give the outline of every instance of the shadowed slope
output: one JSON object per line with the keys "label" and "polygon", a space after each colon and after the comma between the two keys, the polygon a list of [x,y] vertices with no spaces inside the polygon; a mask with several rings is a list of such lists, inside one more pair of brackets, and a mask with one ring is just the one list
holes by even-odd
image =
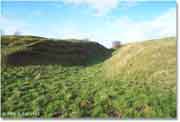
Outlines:
{"label": "shadowed slope", "polygon": [[[4,50],[5,60],[6,64],[13,65],[43,65],[52,64],[73,65],[88,65],[92,64],[97,63],[104,60],[111,55],[111,51],[110,51],[101,45],[95,42],[85,41],[81,40],[77,40],[73,42],[73,40],[62,40],[48,39],[39,37],[35,38],[27,37],[27,39],[25,38],[26,36],[21,37],[20,35],[18,38],[11,39],[11,43],[7,38],[3,37],[2,40],[2,45],[4,45]],[[9,43],[4,43],[7,42]]]}

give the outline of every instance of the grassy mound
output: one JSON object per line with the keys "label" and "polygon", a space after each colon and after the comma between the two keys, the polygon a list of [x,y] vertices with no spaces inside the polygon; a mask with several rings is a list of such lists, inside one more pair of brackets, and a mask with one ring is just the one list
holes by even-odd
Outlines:
{"label": "grassy mound", "polygon": [[111,53],[111,52],[100,44],[94,42],[79,40],[72,40],[74,39],[68,40],[62,40],[48,39],[40,37],[28,36],[5,36],[3,37],[2,38],[2,43],[4,54],[4,60],[5,64],[12,65],[43,65],[52,64],[73,65],[87,65],[91,63],[97,63],[105,59],[112,54]]}
{"label": "grassy mound", "polygon": [[176,79],[176,39],[174,38],[166,38],[162,39],[156,40],[151,40],[141,43],[136,43],[128,44],[124,46],[115,52],[113,56],[105,62],[104,66],[106,67],[107,75],[109,78],[113,78],[120,77],[125,80],[134,80],[139,81],[139,80],[143,81],[144,80],[151,80],[149,81],[158,80],[163,81],[165,84],[165,81],[169,81],[169,83],[175,83]]}
{"label": "grassy mound", "polygon": [[[121,84],[118,86],[124,88],[123,95],[118,99],[124,100],[125,103],[130,102],[130,108],[133,112],[133,116],[142,116],[151,117],[149,116],[163,117],[161,116],[171,117],[176,115],[176,68],[177,64],[176,53],[176,38],[170,37],[172,38],[166,38],[155,40],[151,40],[143,42],[137,43],[128,44],[117,50],[111,58],[107,60],[103,65],[106,80],[112,81],[116,81],[116,84]],[[117,103],[117,108],[122,108],[121,103]],[[163,111],[165,113],[160,113]],[[128,97],[128,99],[125,98]]]}
{"label": "grassy mound", "polygon": [[[34,65],[8,67],[3,67],[1,73],[1,80],[2,88],[1,90],[2,98],[1,102],[2,106],[2,117],[7,118],[23,118],[27,117],[30,118],[34,117],[47,118],[82,118],[86,117],[99,118],[176,118],[176,43],[175,38],[165,38],[160,40],[153,40],[140,43],[128,44],[114,52],[112,57],[103,62],[97,64],[85,66],[75,65],[67,67],[60,64]],[[32,46],[33,50],[40,49],[43,43],[39,43]],[[50,47],[51,43],[47,43],[49,44],[47,48]]]}

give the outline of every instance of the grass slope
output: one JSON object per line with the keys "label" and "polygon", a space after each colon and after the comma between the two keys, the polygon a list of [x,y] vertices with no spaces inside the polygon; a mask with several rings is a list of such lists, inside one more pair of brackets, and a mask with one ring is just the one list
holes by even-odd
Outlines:
{"label": "grass slope", "polygon": [[[157,40],[150,40],[145,42],[128,44],[124,46],[115,52],[114,55],[103,64],[105,73],[106,79],[112,80],[116,80],[118,82],[124,81],[124,85],[126,85],[125,90],[125,94],[121,96],[120,100],[124,99],[127,94],[130,96],[128,101],[132,100],[131,107],[135,116],[150,116],[155,116],[159,117],[166,116],[166,117],[175,116],[176,112],[176,62],[176,38],[170,37],[172,38],[165,38]],[[117,103],[119,108],[123,107],[118,103]],[[138,112],[138,108],[140,109]]]}
{"label": "grass slope", "polygon": [[[142,43],[132,44],[128,44],[114,52],[112,57],[103,62],[97,64],[86,66],[77,65],[66,67],[60,64],[50,65],[33,65],[35,66],[27,65],[28,66],[3,67],[1,73],[1,82],[2,86],[1,90],[2,98],[1,102],[2,104],[2,117],[21,118],[25,117],[58,118],[77,118],[82,117],[105,118],[115,118],[113,117],[122,118],[176,118],[176,43],[175,38],[165,38],[157,41],[147,41]],[[14,112],[10,114],[6,112]]]}
{"label": "grass slope", "polygon": [[104,60],[111,55],[111,51],[110,51],[98,43],[84,40],[74,40],[76,39],[65,40],[49,39],[41,37],[29,36],[3,36],[2,39],[2,45],[3,49],[2,53],[4,58],[3,62],[4,64],[13,65],[44,65],[51,64],[72,65],[86,65],[91,63],[95,63],[93,59],[99,59],[95,61],[100,61]]}
{"label": "grass slope", "polygon": [[156,80],[154,81],[159,80],[164,82],[169,81],[176,81],[176,39],[174,38],[167,38],[163,39],[157,40],[152,40],[141,43],[134,43],[126,45],[121,48],[115,52],[114,56],[113,56],[105,62],[108,77],[115,78],[117,75],[117,77],[121,76],[124,80],[138,80],[136,81],[143,80],[149,80],[151,81]]}

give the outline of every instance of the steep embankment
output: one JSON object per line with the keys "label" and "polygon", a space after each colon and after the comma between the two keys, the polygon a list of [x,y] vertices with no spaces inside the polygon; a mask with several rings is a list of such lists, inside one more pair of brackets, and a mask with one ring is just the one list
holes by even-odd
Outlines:
{"label": "steep embankment", "polygon": [[146,81],[146,82],[151,81],[156,81],[161,82],[163,86],[167,85],[168,87],[170,84],[175,91],[176,85],[176,38],[170,37],[172,38],[165,38],[157,40],[150,40],[145,42],[128,44],[117,50],[113,56],[104,63],[104,66],[106,73],[107,78],[114,79],[120,78],[120,79],[128,81],[139,81],[137,82],[143,81],[141,82]]}
{"label": "steep embankment", "polygon": [[72,65],[87,65],[95,63],[97,63],[100,61],[104,60],[109,56],[111,55],[111,52],[107,49],[101,45],[95,42],[86,41],[84,40],[61,40],[49,39],[40,37],[30,36],[5,36],[3,37],[2,38],[2,43],[4,58],[5,56],[4,61],[6,64],[13,65],[40,65],[51,64]]}

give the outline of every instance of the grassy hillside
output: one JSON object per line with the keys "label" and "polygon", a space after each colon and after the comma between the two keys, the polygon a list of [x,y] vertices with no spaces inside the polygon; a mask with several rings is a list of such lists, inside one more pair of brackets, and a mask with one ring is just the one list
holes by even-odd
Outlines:
{"label": "grassy hillside", "polygon": [[[84,66],[82,65],[72,65],[67,67],[62,64],[33,65],[19,66],[10,66],[2,67],[1,78],[2,89],[1,90],[2,98],[1,102],[2,106],[2,117],[23,118],[23,117],[60,118],[77,118],[82,117],[105,118],[176,118],[176,38],[166,38],[158,40],[153,40],[137,43],[128,44],[117,50],[113,54],[109,59],[101,60],[92,56],[94,58],[89,65]],[[51,43],[40,43],[28,47],[27,49],[33,49],[33,51],[37,49],[48,49],[51,47]],[[95,48],[101,50],[105,48],[95,47],[98,45],[89,46],[88,43],[83,44],[88,46],[85,48]],[[46,51],[50,54],[59,51],[56,47],[56,51],[51,48],[50,50]],[[4,48],[3,46],[2,50],[12,50],[12,47]],[[13,54],[18,51],[14,50],[5,55]],[[74,43],[68,43],[74,47],[74,44],[78,44],[83,42],[78,42]],[[66,51],[65,54],[69,54],[69,49],[65,47]],[[96,57],[100,56],[93,52]],[[10,114],[6,112],[15,112]],[[63,44],[68,42],[62,42]]]}
{"label": "grassy hillside", "polygon": [[2,53],[4,58],[3,63],[9,65],[44,65],[51,64],[72,65],[86,65],[92,63],[93,65],[95,57],[97,59],[99,59],[95,61],[101,61],[105,59],[112,54],[111,53],[108,49],[107,49],[101,45],[95,42],[93,42],[82,40],[74,40],[76,39],[65,40],[49,39],[41,37],[29,36],[3,36],[2,39],[2,46],[3,50]]}
{"label": "grassy hillside", "polygon": [[[139,111],[134,111],[134,114],[140,115],[141,111],[143,116],[175,116],[176,100],[176,42],[176,38],[170,37],[172,38],[166,38],[155,40],[151,40],[143,42],[137,43],[128,44],[117,50],[112,57],[103,63],[106,79],[110,80],[117,80],[116,84],[117,83],[123,84],[122,81],[124,81],[124,91],[124,95],[122,95],[120,99],[126,99],[122,97],[128,95],[132,103],[131,108],[137,108],[141,107]],[[121,108],[122,107],[120,103],[117,103],[117,107]]]}
{"label": "grassy hillside", "polygon": [[[105,62],[105,66],[107,70],[106,69],[108,78],[113,78],[121,76],[124,80],[147,80],[147,79],[151,81],[156,80],[154,81],[159,80],[164,82],[169,81],[175,81],[176,79],[176,39],[174,38],[164,38],[166,39],[155,40],[151,40],[141,43],[134,43],[126,45],[121,48],[115,52],[113,56]],[[143,77],[144,79],[141,78]]]}

